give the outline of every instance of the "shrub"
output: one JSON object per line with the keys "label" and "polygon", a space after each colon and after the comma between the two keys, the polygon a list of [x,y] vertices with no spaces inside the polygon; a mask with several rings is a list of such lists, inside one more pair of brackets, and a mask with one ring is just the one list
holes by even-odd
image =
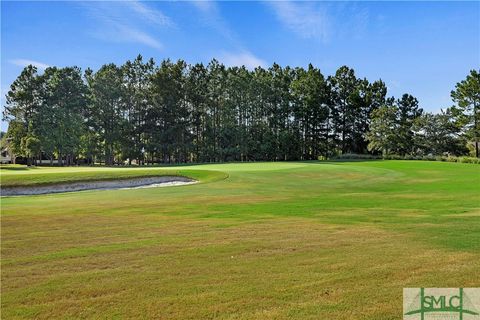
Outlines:
{"label": "shrub", "polygon": [[[372,160],[376,159],[393,160],[414,160],[435,161],[452,162],[456,162],[476,164],[480,164],[480,160],[479,158],[464,156],[460,157],[452,156],[436,156],[431,154],[422,156],[418,155],[407,155],[403,156],[394,154],[389,154],[382,156],[373,155],[367,154],[345,154],[334,157],[334,159],[341,160]],[[324,157],[318,156],[319,160],[325,160]]]}
{"label": "shrub", "polygon": [[461,157],[457,159],[459,160],[458,161],[463,163],[467,163],[478,164],[480,163],[480,159],[473,157]]}

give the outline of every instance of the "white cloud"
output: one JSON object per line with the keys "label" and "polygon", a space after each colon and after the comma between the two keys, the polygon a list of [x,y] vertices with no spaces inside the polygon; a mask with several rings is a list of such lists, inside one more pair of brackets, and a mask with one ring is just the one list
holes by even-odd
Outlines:
{"label": "white cloud", "polygon": [[151,23],[163,26],[173,26],[174,24],[171,19],[164,14],[160,11],[149,7],[145,4],[138,1],[124,1],[126,2],[121,2],[130,8],[135,12],[142,18]]}
{"label": "white cloud", "polygon": [[32,65],[36,67],[41,70],[44,70],[50,66],[44,63],[32,60],[24,59],[12,59],[14,60],[10,60],[10,63],[21,67],[25,67],[29,65]]}
{"label": "white cloud", "polygon": [[212,1],[206,0],[197,0],[195,1],[191,1],[191,5],[192,4],[198,9],[204,12],[212,12],[217,10],[216,4]]}
{"label": "white cloud", "polygon": [[221,14],[220,9],[214,1],[202,0],[198,0],[194,1],[189,1],[201,14],[203,19],[202,19],[205,24],[216,31],[232,44],[237,47],[242,47],[237,35],[235,33],[230,27],[228,23]]}
{"label": "white cloud", "polygon": [[218,56],[218,60],[228,66],[244,66],[249,69],[253,69],[259,66],[266,67],[267,63],[253,54],[243,45],[238,36],[230,26],[227,20],[222,15],[220,8],[215,1],[203,0],[188,1],[192,5],[200,12],[205,24],[224,37],[227,42],[233,47],[235,51],[230,51],[228,52],[224,51]]}
{"label": "white cloud", "polygon": [[329,20],[325,10],[321,8],[316,7],[314,3],[297,3],[290,1],[272,1],[268,3],[273,9],[279,20],[288,28],[303,38],[310,39],[318,39],[325,42],[329,36]]}
{"label": "white cloud", "polygon": [[244,51],[239,53],[230,53],[226,52],[220,55],[219,61],[224,63],[227,66],[244,66],[249,69],[253,69],[259,66],[265,67],[267,64],[265,61],[257,57],[248,51]]}
{"label": "white cloud", "polygon": [[135,42],[143,44],[159,50],[163,48],[161,42],[156,39],[148,34],[140,30],[124,25],[112,22],[112,26],[117,29],[118,29],[119,33],[117,35],[117,41]]}
{"label": "white cloud", "polygon": [[163,48],[162,43],[148,32],[144,31],[144,27],[173,27],[174,25],[171,19],[158,10],[154,9],[147,5],[138,1],[122,1],[118,2],[93,2],[81,3],[80,5],[87,10],[89,17],[97,20],[99,24],[94,28],[93,35],[98,38],[108,41],[119,42],[128,42],[139,43],[159,50]]}
{"label": "white cloud", "polygon": [[316,39],[325,43],[334,38],[345,37],[350,37],[357,40],[363,39],[367,34],[368,28],[371,20],[369,11],[363,4],[354,2],[313,2],[287,1],[270,1],[266,2],[270,7],[280,22],[287,28],[299,36],[305,39]]}

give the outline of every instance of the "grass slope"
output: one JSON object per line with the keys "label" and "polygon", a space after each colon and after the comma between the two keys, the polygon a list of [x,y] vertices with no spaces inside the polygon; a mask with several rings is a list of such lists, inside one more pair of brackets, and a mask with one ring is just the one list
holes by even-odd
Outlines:
{"label": "grass slope", "polygon": [[60,168],[21,170],[1,170],[2,183],[43,183],[61,180],[115,175],[179,173],[207,182],[183,187],[82,192],[28,197],[2,198],[2,319],[38,318],[134,319],[401,319],[403,287],[480,287],[480,174],[478,166],[467,164],[413,161],[327,162],[219,164],[152,169]]}
{"label": "grass slope", "polygon": [[61,183],[91,181],[114,180],[144,177],[163,176],[182,176],[206,182],[216,181],[227,178],[228,174],[218,171],[196,170],[182,170],[178,168],[165,169],[161,168],[111,168],[91,167],[65,168],[45,167],[21,168],[14,166],[1,169],[0,176],[2,186],[7,187],[43,185],[49,185]]}

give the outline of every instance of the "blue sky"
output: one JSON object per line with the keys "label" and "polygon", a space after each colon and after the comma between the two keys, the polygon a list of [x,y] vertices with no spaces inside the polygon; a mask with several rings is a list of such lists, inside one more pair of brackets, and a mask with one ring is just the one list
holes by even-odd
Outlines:
{"label": "blue sky", "polygon": [[190,63],[203,62],[216,58],[228,65],[245,65],[251,68],[260,65],[267,67],[274,62],[284,65],[305,66],[311,63],[320,68],[324,74],[332,74],[342,65],[353,67],[359,77],[366,77],[371,81],[381,78],[387,83],[390,95],[398,96],[406,92],[416,95],[424,109],[432,112],[451,105],[449,93],[456,83],[466,77],[470,69],[480,68],[480,2],[304,2],[295,1],[227,2],[178,1],[174,2],[140,1],[107,2],[53,1],[47,2],[1,1],[1,77],[2,109],[5,101],[4,96],[9,86],[26,64],[32,63],[39,67],[76,65],[96,69],[103,64],[111,62],[120,64],[141,54],[146,58],[153,57],[157,62],[166,58],[183,59]]}

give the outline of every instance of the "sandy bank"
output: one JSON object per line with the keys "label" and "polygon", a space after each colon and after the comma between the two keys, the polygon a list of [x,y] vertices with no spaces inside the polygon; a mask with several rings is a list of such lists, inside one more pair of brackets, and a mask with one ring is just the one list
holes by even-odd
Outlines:
{"label": "sandy bank", "polygon": [[35,195],[90,190],[101,190],[124,189],[159,187],[174,186],[192,184],[196,183],[197,181],[184,177],[176,176],[163,176],[159,177],[152,177],[136,178],[117,180],[95,181],[72,182],[47,185],[8,187],[1,187],[1,196]]}

